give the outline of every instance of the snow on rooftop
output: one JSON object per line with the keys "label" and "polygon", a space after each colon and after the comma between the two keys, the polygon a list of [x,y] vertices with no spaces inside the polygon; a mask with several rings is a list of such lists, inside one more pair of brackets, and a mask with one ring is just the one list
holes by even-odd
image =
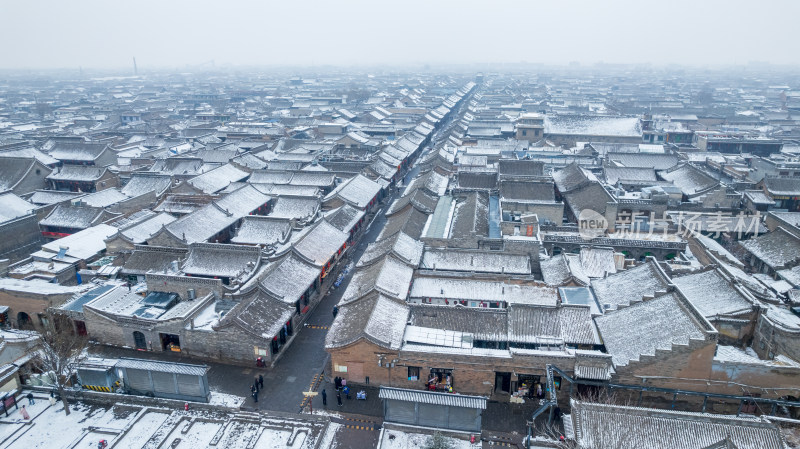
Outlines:
{"label": "snow on rooftop", "polygon": [[437,298],[459,300],[490,301],[503,301],[510,303],[538,305],[555,307],[557,302],[557,293],[554,288],[541,285],[522,285],[496,281],[487,281],[459,278],[420,276],[414,279],[409,296],[413,298]]}
{"label": "snow on rooftop", "polygon": [[615,366],[627,365],[632,361],[638,361],[642,355],[654,356],[656,349],[671,350],[674,345],[687,345],[691,339],[703,340],[705,335],[701,326],[680,304],[674,293],[670,293],[620,309],[596,318],[594,318],[607,350],[612,356]]}
{"label": "snow on rooftop", "polygon": [[59,253],[60,247],[68,247],[66,255],[82,260],[86,260],[100,253],[106,249],[104,240],[113,235],[117,232],[117,228],[104,224],[100,224],[80,231],[76,233],[48,243],[41,247],[45,250],[54,253]]}

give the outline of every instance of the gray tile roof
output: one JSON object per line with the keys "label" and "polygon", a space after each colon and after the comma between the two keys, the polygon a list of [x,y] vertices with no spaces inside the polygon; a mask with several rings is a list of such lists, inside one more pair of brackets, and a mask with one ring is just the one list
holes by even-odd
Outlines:
{"label": "gray tile roof", "polygon": [[201,243],[194,243],[190,245],[187,257],[181,268],[184,273],[190,275],[235,278],[243,278],[248,276],[258,268],[261,258],[260,248],[253,246],[229,244]]}
{"label": "gray tile roof", "polygon": [[673,292],[617,310],[609,312],[602,316],[594,318],[606,349],[612,356],[615,366],[626,366],[632,361],[639,361],[642,355],[654,356],[657,350],[671,350],[674,345],[686,345],[692,340],[704,340],[706,335],[704,328]]}
{"label": "gray tile roof", "polygon": [[253,215],[244,217],[240,226],[236,234],[230,241],[234,243],[258,245],[257,244],[270,246],[285,242],[291,234],[292,231],[289,219],[283,219]]}
{"label": "gray tile roof", "polygon": [[341,306],[337,317],[326,336],[326,348],[334,348],[346,346],[364,338],[382,347],[397,350],[401,347],[409,311],[408,306],[379,294],[375,295],[365,299]]}
{"label": "gray tile roof", "polygon": [[382,386],[379,392],[379,398],[384,399],[429,404],[447,406],[485,410],[487,406],[487,398],[478,396],[468,396],[459,394],[428,392],[427,391],[402,389]]}
{"label": "gray tile roof", "polygon": [[647,448],[696,449],[712,447],[727,439],[738,449],[782,449],[786,447],[780,428],[767,420],[755,417],[739,417],[602,404],[572,400],[571,405],[571,417],[577,442],[581,447],[596,448],[619,447],[622,441],[626,447]]}
{"label": "gray tile roof", "polygon": [[670,282],[659,269],[655,262],[647,261],[645,263],[609,276],[605,278],[591,281],[591,286],[600,305],[610,304],[612,309],[622,306],[627,306],[633,303],[642,301],[644,296],[652,296],[658,291],[666,291]]}
{"label": "gray tile roof", "polygon": [[121,190],[121,192],[131,197],[139,196],[153,190],[157,196],[162,194],[171,186],[171,176],[154,173],[133,173],[130,179]]}
{"label": "gray tile roof", "polygon": [[224,326],[229,322],[233,322],[249,333],[266,340],[270,340],[279,333],[284,324],[291,319],[296,311],[294,305],[281,301],[266,293],[260,288],[256,288],[250,296],[242,299],[242,305],[229,313],[219,325]]}
{"label": "gray tile roof", "polygon": [[543,343],[553,339],[559,339],[570,345],[596,345],[601,343],[594,325],[589,307],[577,306],[541,307],[513,304],[508,309],[508,340],[512,343]]}
{"label": "gray tile roof", "polygon": [[137,246],[125,262],[122,269],[122,273],[127,274],[137,274],[142,275],[151,270],[156,273],[161,273],[170,270],[173,261],[181,262],[186,256],[187,251],[184,249],[149,246]]}
{"label": "gray tile roof", "polygon": [[746,250],[769,266],[774,269],[781,269],[793,264],[800,259],[800,239],[779,226],[772,232],[750,239],[739,242]]}
{"label": "gray tile roof", "polygon": [[719,181],[690,164],[684,164],[671,169],[658,172],[659,176],[666,181],[670,181],[686,195],[692,196],[701,194],[711,190],[719,185]]}
{"label": "gray tile roof", "polygon": [[554,190],[554,185],[552,182],[532,181],[518,181],[502,180],[500,183],[500,196],[505,200],[528,201],[555,201]]}
{"label": "gray tile roof", "polygon": [[754,305],[727,277],[718,270],[714,269],[703,272],[689,274],[682,276],[674,276],[672,280],[705,317],[712,317],[722,315],[735,315],[752,312]]}
{"label": "gray tile roof", "polygon": [[474,335],[476,340],[506,342],[508,337],[508,312],[504,309],[496,309],[446,306],[422,305],[411,304],[408,320],[410,325],[421,327],[470,333]]}
{"label": "gray tile roof", "polygon": [[196,376],[202,376],[206,374],[210,368],[205,365],[195,365],[180,363],[172,361],[166,362],[150,360],[126,358],[121,358],[114,366],[118,368],[145,370],[157,372],[173,373]]}

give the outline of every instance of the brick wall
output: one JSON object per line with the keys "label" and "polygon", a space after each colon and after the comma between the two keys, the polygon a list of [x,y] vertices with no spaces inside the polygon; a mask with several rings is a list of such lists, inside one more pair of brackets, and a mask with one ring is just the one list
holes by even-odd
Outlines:
{"label": "brick wall", "polygon": [[188,297],[187,291],[194,288],[197,299],[212,293],[219,297],[223,297],[224,288],[221,280],[195,277],[146,273],[147,291],[173,292],[179,294],[183,300]]}
{"label": "brick wall", "polygon": [[10,259],[12,263],[27,258],[33,252],[39,249],[44,242],[38,223],[37,217],[34,213],[30,215],[3,223],[0,227],[0,233],[5,236],[13,236],[13,238],[8,238],[0,239],[0,259]]}
{"label": "brick wall", "polygon": [[[368,375],[371,386],[381,385],[405,388],[424,389],[432,368],[452,369],[454,389],[461,393],[491,395],[495,388],[495,373],[512,373],[511,380],[513,385],[517,380],[517,374],[544,375],[547,363],[552,364],[569,373],[574,370],[574,357],[554,352],[552,356],[538,354],[534,355],[525,355],[501,356],[509,352],[497,351],[497,356],[477,356],[425,353],[387,350],[367,341],[362,340],[352,345],[328,351],[331,356],[331,376],[340,376],[354,383],[364,383]],[[419,379],[413,381],[408,379],[409,367],[419,367]],[[393,360],[397,360],[392,368],[385,366]],[[346,373],[336,369],[343,366],[347,367]],[[379,356],[382,356],[382,366],[378,366]]]}

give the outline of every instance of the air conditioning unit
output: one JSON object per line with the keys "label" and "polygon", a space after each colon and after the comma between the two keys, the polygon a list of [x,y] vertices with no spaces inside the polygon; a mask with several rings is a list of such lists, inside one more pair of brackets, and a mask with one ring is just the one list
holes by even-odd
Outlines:
{"label": "air conditioning unit", "polygon": [[196,294],[195,289],[188,289],[187,292],[187,296],[189,300],[193,300],[196,299]]}

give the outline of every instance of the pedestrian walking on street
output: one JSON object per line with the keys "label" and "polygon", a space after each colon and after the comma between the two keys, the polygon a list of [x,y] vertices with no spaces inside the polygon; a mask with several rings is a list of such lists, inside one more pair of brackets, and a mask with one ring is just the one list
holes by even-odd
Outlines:
{"label": "pedestrian walking on street", "polygon": [[260,388],[259,387],[259,380],[256,376],[254,379],[254,385],[256,392],[258,392]]}
{"label": "pedestrian walking on street", "polygon": [[53,406],[55,405],[57,401],[56,400],[53,392],[51,391],[49,398],[49,401],[52,407]]}
{"label": "pedestrian walking on street", "polygon": [[263,375],[259,374],[258,379],[259,385],[261,387],[259,388],[263,390],[263,383],[264,383],[263,379]]}
{"label": "pedestrian walking on street", "polygon": [[338,313],[338,306],[334,306],[332,312],[334,320],[335,319]]}
{"label": "pedestrian walking on street", "polygon": [[253,399],[256,404],[258,401],[258,392],[256,391],[255,390],[252,394]]}
{"label": "pedestrian walking on street", "polygon": [[20,411],[22,415],[25,420],[29,420],[30,418],[30,417],[25,407],[25,405],[23,405]]}
{"label": "pedestrian walking on street", "polygon": [[322,398],[323,406],[327,406],[327,394],[325,389],[323,388],[322,392],[321,393]]}
{"label": "pedestrian walking on street", "polygon": [[[341,393],[337,391],[337,400],[338,406],[342,407],[342,402]],[[23,408],[24,410],[24,407]]]}
{"label": "pedestrian walking on street", "polygon": [[29,402],[29,405],[35,404],[34,398],[32,393],[29,392],[26,396]]}

